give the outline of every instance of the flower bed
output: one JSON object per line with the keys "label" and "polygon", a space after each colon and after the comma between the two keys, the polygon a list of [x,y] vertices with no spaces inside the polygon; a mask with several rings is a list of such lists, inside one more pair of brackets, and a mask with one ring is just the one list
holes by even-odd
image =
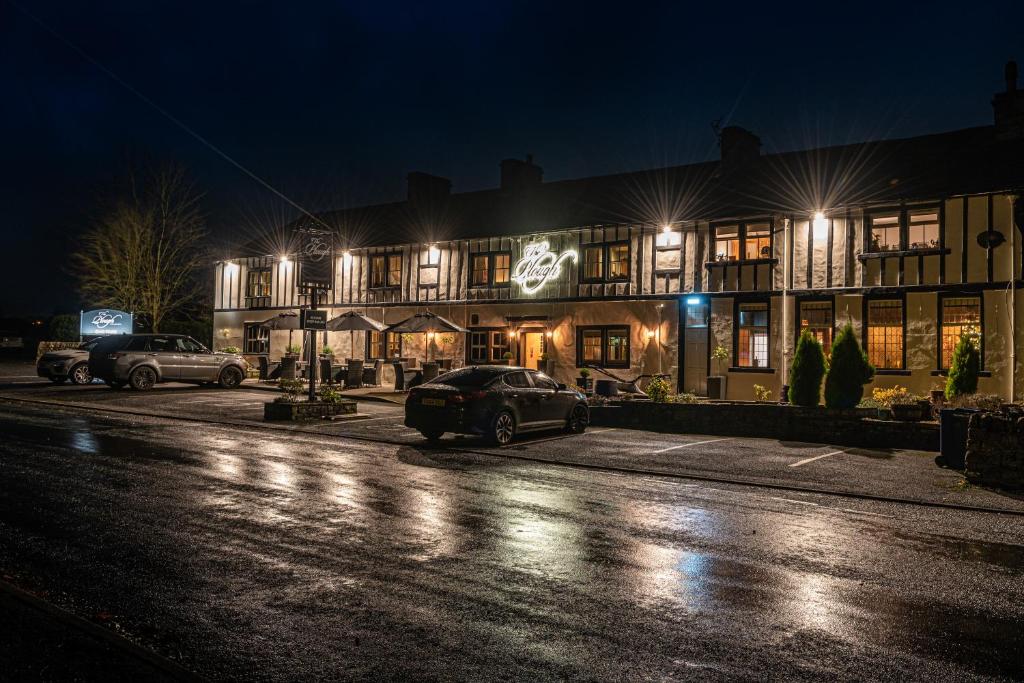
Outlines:
{"label": "flower bed", "polygon": [[355,414],[357,407],[357,401],[349,399],[345,399],[338,401],[331,402],[317,401],[313,402],[305,401],[290,402],[278,401],[264,403],[264,419],[269,421],[280,420],[287,420],[296,421],[321,419],[344,414]]}
{"label": "flower bed", "polygon": [[755,437],[859,447],[896,448],[937,451],[939,447],[939,430],[937,423],[914,423],[873,420],[876,411],[871,409],[834,410],[821,407],[810,408],[770,403],[705,402],[695,403],[658,403],[646,401],[627,401],[591,407],[591,425],[638,429],[660,432]]}

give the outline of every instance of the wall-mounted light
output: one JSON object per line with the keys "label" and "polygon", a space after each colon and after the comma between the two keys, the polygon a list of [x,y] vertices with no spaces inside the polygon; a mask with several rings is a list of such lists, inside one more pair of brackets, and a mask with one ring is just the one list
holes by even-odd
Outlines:
{"label": "wall-mounted light", "polygon": [[281,255],[279,258],[280,263],[286,265],[290,263],[290,261],[287,255]]}
{"label": "wall-mounted light", "polygon": [[551,339],[553,337],[553,333],[551,330],[547,330],[545,334],[547,339]]}
{"label": "wall-mounted light", "polygon": [[227,272],[233,274],[239,270],[239,264],[232,262],[227,262],[225,265]]}
{"label": "wall-mounted light", "polygon": [[687,305],[699,305],[702,303],[702,299],[699,297],[687,297],[685,301]]}
{"label": "wall-mounted light", "polygon": [[348,250],[342,251],[343,263],[347,265],[351,264],[352,258],[352,253]]}
{"label": "wall-mounted light", "polygon": [[435,243],[428,246],[428,265],[438,265],[440,261],[440,250]]}
{"label": "wall-mounted light", "polygon": [[828,232],[828,220],[825,216],[824,213],[819,211],[815,213],[812,224],[813,226],[813,235],[815,240],[826,239]]}
{"label": "wall-mounted light", "polygon": [[645,332],[647,339],[651,339],[656,335],[656,331],[653,329],[649,329]]}
{"label": "wall-mounted light", "polygon": [[656,243],[658,247],[677,246],[681,244],[681,233],[672,229],[671,225],[667,224],[662,227],[661,233],[657,237]]}

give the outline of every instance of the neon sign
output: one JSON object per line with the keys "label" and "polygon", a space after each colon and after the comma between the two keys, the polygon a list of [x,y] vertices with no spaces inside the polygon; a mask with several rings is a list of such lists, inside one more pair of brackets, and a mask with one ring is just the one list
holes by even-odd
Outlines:
{"label": "neon sign", "polygon": [[521,258],[515,265],[511,279],[520,286],[524,293],[531,294],[536,292],[549,282],[558,277],[561,273],[562,264],[570,258],[574,263],[578,260],[578,253],[574,250],[567,250],[557,254],[550,250],[548,241],[544,240],[527,245]]}

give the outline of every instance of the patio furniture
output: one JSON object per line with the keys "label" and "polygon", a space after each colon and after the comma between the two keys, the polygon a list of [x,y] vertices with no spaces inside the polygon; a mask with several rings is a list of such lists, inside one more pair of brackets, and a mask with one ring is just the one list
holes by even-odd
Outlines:
{"label": "patio furniture", "polygon": [[[421,333],[425,335],[428,343],[431,334],[459,333],[465,334],[470,331],[458,325],[449,320],[428,311],[423,313],[418,313],[406,319],[387,328],[389,332],[406,334],[411,333]],[[426,346],[426,353],[429,353],[429,342]]]}
{"label": "patio furniture", "polygon": [[449,358],[437,360],[438,365],[439,363],[440,370],[445,372],[452,369],[453,365],[453,359]]}
{"label": "patio furniture", "polygon": [[347,359],[347,371],[345,377],[345,388],[360,388],[362,385],[362,374],[364,362],[362,359]]}
{"label": "patio furniture", "polygon": [[259,371],[258,380],[261,382],[265,382],[275,378],[274,373],[279,374],[279,364],[277,363],[271,364],[266,356],[262,355],[258,357],[258,363]]}
{"label": "patio furniture", "polygon": [[595,385],[595,389],[594,393],[599,396],[609,397],[619,395],[619,382],[616,380],[597,379]]}
{"label": "patio furniture", "polygon": [[383,366],[383,361],[380,359],[375,359],[373,363],[372,367],[364,367],[362,373],[362,383],[365,385],[378,386],[382,385]]}
{"label": "patio furniture", "polygon": [[284,356],[280,362],[278,376],[279,379],[285,379],[294,380],[297,376],[297,362],[298,360],[296,356]]}
{"label": "patio furniture", "polygon": [[332,364],[329,358],[321,358],[319,361],[319,373],[321,380],[329,384],[333,384]]}
{"label": "patio furniture", "polygon": [[421,371],[406,367],[405,363],[398,361],[393,361],[392,364],[395,375],[395,391],[403,391],[410,388],[410,384]]}
{"label": "patio furniture", "polygon": [[385,329],[385,325],[355,311],[349,311],[328,321],[327,326],[328,331],[350,331],[350,348],[355,349],[354,334],[355,331],[375,331],[380,332]]}
{"label": "patio furniture", "polygon": [[343,383],[347,372],[347,366],[339,364],[332,364],[331,371],[332,382],[337,383]]}
{"label": "patio furniture", "polygon": [[424,383],[428,382],[436,378],[439,374],[439,364],[436,362],[423,362],[422,377]]}

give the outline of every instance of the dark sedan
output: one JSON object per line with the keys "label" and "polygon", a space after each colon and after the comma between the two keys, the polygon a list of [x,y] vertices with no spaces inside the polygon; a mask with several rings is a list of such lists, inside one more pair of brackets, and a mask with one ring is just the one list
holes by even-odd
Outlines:
{"label": "dark sedan", "polygon": [[445,432],[480,435],[499,445],[510,443],[517,433],[557,428],[576,433],[584,432],[589,422],[589,410],[583,395],[558,383],[543,373],[519,367],[497,366],[472,366],[446,373],[427,383],[411,389],[405,405],[405,425],[417,429],[429,440],[439,439]]}

